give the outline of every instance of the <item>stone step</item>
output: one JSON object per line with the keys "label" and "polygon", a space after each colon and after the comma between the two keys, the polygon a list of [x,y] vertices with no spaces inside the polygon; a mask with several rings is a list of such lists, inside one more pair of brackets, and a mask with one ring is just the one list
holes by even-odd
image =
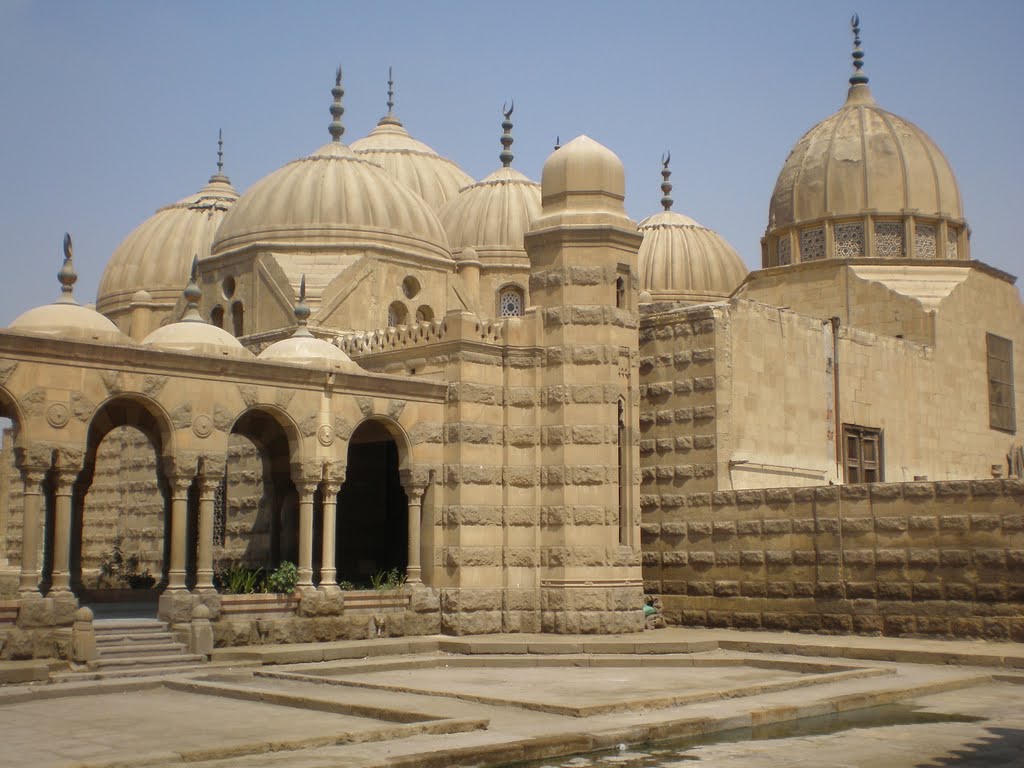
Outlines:
{"label": "stone step", "polygon": [[169,631],[166,623],[156,619],[95,619],[94,624],[94,630],[98,636],[102,634],[117,633],[163,632]]}
{"label": "stone step", "polygon": [[206,671],[203,664],[175,664],[177,665],[154,666],[144,666],[58,673],[51,675],[50,680],[55,683],[64,682],[76,682],[92,680],[101,680],[121,678],[131,678],[200,672]]}
{"label": "stone step", "polygon": [[173,641],[174,637],[173,634],[167,631],[156,631],[152,632],[114,633],[96,633],[97,645],[104,647],[111,646],[130,645],[133,643],[151,643],[161,641]]}
{"label": "stone step", "polygon": [[155,656],[166,657],[187,651],[185,644],[169,640],[164,642],[148,643],[136,643],[120,646],[104,646],[98,647],[99,653],[99,658],[104,660],[129,657],[138,658]]}
{"label": "stone step", "polygon": [[202,655],[186,653],[182,651],[177,653],[172,653],[152,655],[130,655],[109,657],[102,655],[88,664],[89,669],[93,671],[102,671],[131,668],[140,669],[151,669],[155,667],[176,667],[186,665],[196,665],[206,661]]}

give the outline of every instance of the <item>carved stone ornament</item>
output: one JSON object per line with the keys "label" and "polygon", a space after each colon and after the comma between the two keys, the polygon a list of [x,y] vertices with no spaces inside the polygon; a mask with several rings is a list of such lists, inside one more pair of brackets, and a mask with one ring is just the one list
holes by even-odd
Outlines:
{"label": "carved stone ornament", "polygon": [[54,428],[59,429],[64,427],[69,422],[70,414],[68,407],[64,403],[54,402],[49,405],[46,410],[46,418],[48,423]]}
{"label": "carved stone ornament", "polygon": [[213,429],[213,420],[208,416],[203,414],[196,417],[192,423],[192,429],[195,435],[202,439],[209,437]]}
{"label": "carved stone ornament", "polygon": [[18,361],[12,360],[4,359],[0,361],[0,384],[5,384],[18,365]]}
{"label": "carved stone ornament", "polygon": [[124,389],[123,373],[119,371],[108,370],[100,372],[100,377],[105,387],[110,394],[116,394],[122,392]]}
{"label": "carved stone ornament", "polygon": [[334,429],[329,424],[322,424],[317,431],[317,438],[320,444],[326,447],[332,445],[335,439]]}

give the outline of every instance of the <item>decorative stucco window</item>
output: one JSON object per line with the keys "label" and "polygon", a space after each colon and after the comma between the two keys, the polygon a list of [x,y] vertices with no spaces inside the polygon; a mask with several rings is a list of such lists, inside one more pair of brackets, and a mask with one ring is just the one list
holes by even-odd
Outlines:
{"label": "decorative stucco window", "polygon": [[403,303],[396,301],[389,306],[387,316],[387,323],[388,327],[393,327],[406,324],[408,316],[408,311]]}
{"label": "decorative stucco window", "polygon": [[821,227],[807,229],[800,231],[800,256],[802,262],[807,262],[821,260],[825,258],[825,244],[824,229]]}
{"label": "decorative stucco window", "polygon": [[914,257],[918,259],[935,259],[937,256],[936,241],[936,227],[932,224],[927,224],[917,223],[915,227],[914,250]]}
{"label": "decorative stucco window", "polygon": [[502,289],[499,295],[499,317],[518,317],[523,315],[524,305],[524,298],[522,289],[516,286],[509,286]]}
{"label": "decorative stucco window", "polygon": [[777,240],[776,250],[777,258],[777,264],[781,266],[788,265],[792,263],[790,238],[787,233]]}
{"label": "decorative stucco window", "polygon": [[904,228],[902,222],[892,221],[879,221],[874,224],[875,244],[875,255],[880,258],[904,258]]}
{"label": "decorative stucco window", "polygon": [[213,529],[213,545],[222,547],[226,545],[226,510],[227,488],[227,474],[226,470],[224,475],[214,492]]}
{"label": "decorative stucco window", "polygon": [[959,259],[958,248],[958,242],[959,230],[954,227],[948,227],[947,231],[946,252],[946,259]]}
{"label": "decorative stucco window", "polygon": [[990,428],[1012,433],[1016,433],[1014,381],[1013,366],[1013,341],[987,332],[986,339],[990,421]]}
{"label": "decorative stucco window", "polygon": [[864,227],[862,222],[837,223],[834,228],[835,252],[837,258],[849,259],[863,257],[865,252]]}
{"label": "decorative stucco window", "polygon": [[882,454],[883,446],[881,429],[845,424],[843,428],[845,483],[871,483],[884,481]]}

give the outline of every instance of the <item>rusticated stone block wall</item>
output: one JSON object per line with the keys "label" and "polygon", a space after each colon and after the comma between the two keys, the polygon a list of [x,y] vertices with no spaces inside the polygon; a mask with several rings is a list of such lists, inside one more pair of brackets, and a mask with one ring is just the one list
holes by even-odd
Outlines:
{"label": "rusticated stone block wall", "polygon": [[669,623],[704,626],[897,635],[929,635],[1024,640],[1024,480],[982,480],[809,487],[690,494],[666,504],[652,497],[643,516],[643,568],[646,592],[661,595]]}

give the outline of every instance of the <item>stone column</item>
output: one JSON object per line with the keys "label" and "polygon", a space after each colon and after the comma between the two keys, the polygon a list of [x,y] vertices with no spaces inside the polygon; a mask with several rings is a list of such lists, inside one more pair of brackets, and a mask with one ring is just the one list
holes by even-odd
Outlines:
{"label": "stone column", "polygon": [[406,584],[422,584],[420,555],[421,543],[421,516],[422,500],[427,487],[425,480],[418,477],[414,477],[412,471],[403,471],[401,477],[403,486],[408,498],[408,528]]}
{"label": "stone column", "polygon": [[340,478],[325,480],[321,487],[323,496],[322,545],[322,554],[321,575],[319,588],[326,591],[338,589],[337,580],[336,557],[336,528],[337,496],[344,481],[344,469]]}
{"label": "stone column", "polygon": [[75,483],[78,477],[79,467],[61,467],[57,469],[55,475],[55,506],[54,517],[52,579],[51,593],[70,593],[70,567],[72,522],[72,502]]}
{"label": "stone column", "polygon": [[197,555],[196,590],[201,591],[214,591],[213,574],[213,540],[215,493],[221,482],[221,477],[212,473],[204,473],[199,478],[199,502]]}
{"label": "stone column", "polygon": [[39,596],[39,552],[41,511],[43,502],[42,485],[46,477],[47,468],[40,466],[20,467],[24,485],[23,509],[22,558],[18,589],[20,597]]}
{"label": "stone column", "polygon": [[312,576],[313,534],[313,519],[314,495],[319,484],[319,481],[301,480],[296,483],[299,494],[298,579],[297,587],[301,590],[305,591],[313,588]]}
{"label": "stone column", "polygon": [[171,490],[170,533],[170,558],[167,591],[186,590],[187,518],[188,512],[188,492],[193,480],[192,474],[176,474],[168,470],[167,479]]}

